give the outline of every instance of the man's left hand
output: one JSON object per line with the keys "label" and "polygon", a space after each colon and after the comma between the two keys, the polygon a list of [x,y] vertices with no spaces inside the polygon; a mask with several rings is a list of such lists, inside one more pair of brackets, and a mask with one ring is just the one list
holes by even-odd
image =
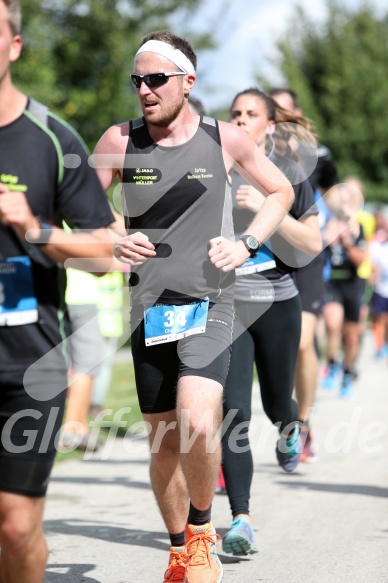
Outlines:
{"label": "man's left hand", "polygon": [[250,256],[248,251],[242,241],[231,241],[223,237],[217,237],[209,241],[210,246],[209,257],[213,264],[224,272],[228,272],[242,265]]}

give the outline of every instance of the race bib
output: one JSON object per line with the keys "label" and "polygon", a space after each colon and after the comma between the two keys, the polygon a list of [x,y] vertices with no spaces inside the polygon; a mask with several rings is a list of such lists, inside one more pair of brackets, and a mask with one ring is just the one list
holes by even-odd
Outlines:
{"label": "race bib", "polygon": [[193,334],[204,333],[206,329],[207,316],[209,307],[209,298],[184,305],[157,305],[145,310],[144,315],[145,337],[145,342],[146,346],[150,346],[163,343],[175,341]]}
{"label": "race bib", "polygon": [[237,276],[242,275],[257,273],[276,267],[276,263],[273,252],[265,245],[262,245],[259,250],[256,256],[247,260],[242,266],[238,267],[235,271]]}
{"label": "race bib", "polygon": [[30,258],[27,256],[6,258],[0,261],[0,326],[12,326],[28,324],[36,322],[38,319],[37,301],[35,296]]}

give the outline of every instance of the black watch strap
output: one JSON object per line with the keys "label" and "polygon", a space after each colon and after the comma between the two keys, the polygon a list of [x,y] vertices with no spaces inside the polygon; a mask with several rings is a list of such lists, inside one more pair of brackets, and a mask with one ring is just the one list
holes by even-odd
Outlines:
{"label": "black watch strap", "polygon": [[52,234],[52,229],[53,231],[52,225],[43,219],[39,216],[35,217],[37,218],[39,225],[40,229],[40,233],[37,239],[32,241],[30,238],[30,242],[34,244],[35,245],[45,245],[48,243],[50,238]]}
{"label": "black watch strap", "polygon": [[260,248],[261,244],[254,236],[250,235],[242,235],[239,240],[243,242],[251,257],[255,257]]}

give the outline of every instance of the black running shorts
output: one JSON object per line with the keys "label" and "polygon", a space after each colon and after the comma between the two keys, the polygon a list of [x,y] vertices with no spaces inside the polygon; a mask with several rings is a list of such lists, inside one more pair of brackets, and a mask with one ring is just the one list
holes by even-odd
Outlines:
{"label": "black running shorts", "polygon": [[316,259],[310,264],[297,270],[294,275],[295,281],[299,291],[302,305],[302,311],[311,313],[317,316],[320,314],[324,295],[324,287],[323,272],[324,262]]}
{"label": "black running shorts", "polygon": [[32,497],[39,497],[45,495],[51,470],[56,452],[56,445],[59,435],[65,404],[67,379],[66,371],[42,371],[42,373],[35,375],[31,384],[31,377],[26,389],[23,383],[23,373],[0,373],[0,490]]}
{"label": "black running shorts", "polygon": [[132,308],[131,315],[131,343],[136,383],[141,413],[149,414],[167,412],[176,408],[176,392],[178,379],[183,376],[197,376],[212,379],[224,386],[228,372],[230,359],[234,314],[233,304],[216,304],[209,309],[207,324],[205,333],[195,334],[177,341],[146,347],[145,342],[143,315],[143,309],[137,306]]}
{"label": "black running shorts", "polygon": [[352,281],[340,280],[333,280],[326,282],[325,288],[324,303],[327,304],[332,302],[342,304],[344,311],[345,321],[357,323],[360,321],[360,310],[362,303],[362,298],[365,291],[365,281],[358,278]]}

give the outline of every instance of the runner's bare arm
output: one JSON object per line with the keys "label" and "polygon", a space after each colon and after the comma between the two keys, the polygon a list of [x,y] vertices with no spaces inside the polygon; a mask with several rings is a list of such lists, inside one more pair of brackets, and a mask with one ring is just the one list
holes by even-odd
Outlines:
{"label": "runner's bare arm", "polygon": [[[57,227],[52,225],[48,244],[40,246],[43,252],[56,262],[63,264],[68,258],[91,259],[90,271],[101,273],[109,271],[112,263],[112,242],[106,229],[99,229],[86,233],[68,233]],[[41,228],[39,220],[33,213],[28,203],[25,193],[17,191],[9,191],[6,186],[0,183],[0,221],[6,226],[12,227],[17,235],[23,240],[32,243],[40,236]]]}
{"label": "runner's bare arm", "polygon": [[102,135],[95,148],[92,158],[95,169],[102,185],[106,192],[114,182],[117,176],[122,183],[123,168],[125,164],[125,157],[129,134],[129,124],[125,123],[112,126]]}
{"label": "runner's bare arm", "polygon": [[[311,256],[315,256],[322,251],[322,238],[318,218],[316,214],[308,214],[297,219],[288,214],[284,218],[276,231],[283,236],[285,240],[295,248]],[[241,208],[245,208],[255,213],[259,211],[264,203],[265,199],[264,195],[252,186],[243,184],[237,189],[236,198],[238,204]]]}
{"label": "runner's bare arm", "polygon": [[[256,145],[241,128],[226,122],[220,122],[220,133],[225,165],[228,173],[236,170],[253,186],[259,190],[266,197],[264,203],[245,232],[256,237],[261,244],[272,235],[286,215],[294,200],[294,192],[292,186],[282,172],[260,152]],[[226,272],[236,268],[246,261],[249,256],[244,244],[240,241],[236,242],[228,241],[222,237],[216,237],[210,241],[209,257],[214,265]]]}
{"label": "runner's bare arm", "polygon": [[266,197],[265,202],[246,231],[262,242],[269,238],[286,215],[294,200],[294,192],[291,184],[284,175],[258,148],[251,138],[239,127],[226,122],[220,122],[221,139],[226,166],[229,171],[233,169],[240,173],[246,180]]}
{"label": "runner's bare arm", "polygon": [[[107,191],[114,182],[117,176],[122,184],[123,178],[123,171],[126,161],[126,152],[129,135],[129,123],[125,123],[110,127],[102,136],[96,146],[93,156],[94,165],[103,187]],[[114,238],[114,256],[122,262],[131,265],[137,265],[142,263],[149,258],[155,256],[154,246],[149,240],[147,236],[139,232],[127,236],[124,226],[124,220],[120,221],[116,220],[116,223],[111,226],[115,231]]]}

